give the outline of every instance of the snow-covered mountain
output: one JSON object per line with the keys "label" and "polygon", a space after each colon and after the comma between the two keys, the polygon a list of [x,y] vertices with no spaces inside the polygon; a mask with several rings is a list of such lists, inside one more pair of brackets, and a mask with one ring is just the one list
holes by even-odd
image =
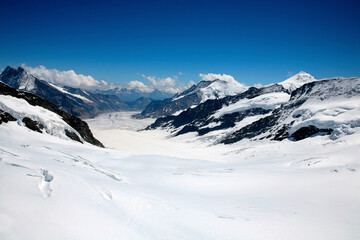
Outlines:
{"label": "snow-covered mountain", "polygon": [[[256,139],[268,139],[281,140],[287,138],[299,140],[318,134],[331,134],[331,138],[335,138],[342,134],[350,134],[353,128],[360,126],[360,78],[334,78],[317,81],[310,77],[306,78],[307,74],[300,73],[284,82],[261,88],[251,88],[241,94],[207,101],[185,111],[176,116],[169,116],[157,119],[155,123],[151,125],[146,129],[166,128],[171,130],[176,135],[194,132],[203,138],[217,143],[221,142],[227,144],[236,142],[245,138]],[[288,91],[297,84],[302,86],[290,92]],[[290,88],[286,89],[284,85]]]}
{"label": "snow-covered mountain", "polygon": [[98,140],[94,138],[86,122],[61,110],[56,106],[50,102],[36,95],[30,93],[19,91],[1,82],[0,83],[0,124],[3,122],[15,121],[20,125],[28,128],[39,133],[52,135],[64,139],[71,139],[82,143],[86,142],[103,147],[103,146]]}
{"label": "snow-covered mountain", "polygon": [[232,79],[222,80],[217,79],[210,81],[202,81],[186,90],[182,92],[177,94],[171,98],[165,99],[161,101],[155,101],[149,104],[146,108],[138,117],[149,117],[154,118],[173,115],[173,114],[178,113],[187,109],[193,107],[210,99],[216,99],[223,98],[227,96],[231,96],[239,94],[247,90],[249,88],[244,85]]}
{"label": "snow-covered mountain", "polygon": [[311,75],[303,71],[300,71],[300,72],[296,74],[282,82],[278,83],[278,84],[282,85],[285,89],[287,89],[291,92],[305,84],[310,82],[317,81],[317,79]]}
{"label": "snow-covered mountain", "polygon": [[353,78],[336,78],[324,79],[320,81],[308,83],[297,89],[292,92],[290,100],[272,112],[270,115],[253,122],[229,135],[222,140],[223,143],[232,143],[240,140],[244,138],[249,138],[258,139],[265,138],[277,140],[288,138],[295,140],[299,140],[319,134],[329,134],[331,139],[336,139],[345,134],[352,134],[355,128],[360,127],[360,78],[355,77]]}
{"label": "snow-covered mountain", "polygon": [[233,79],[225,79],[221,80],[217,79],[210,81],[202,81],[198,84],[183,92],[176,95],[172,98],[172,101],[175,101],[193,94],[198,94],[201,98],[201,102],[204,102],[209,99],[216,99],[223,98],[227,96],[231,96],[236,95],[245,91],[249,88]]}
{"label": "snow-covered mountain", "polygon": [[88,117],[94,116],[100,113],[104,112],[124,110],[130,110],[129,106],[123,102],[115,95],[95,94],[77,88],[63,87],[58,86],[40,79],[28,73],[22,67],[14,68],[8,67],[0,74],[0,81],[1,81],[15,88],[23,91],[30,92],[42,97],[58,106],[61,109],[75,116]]}
{"label": "snow-covered mountain", "polygon": [[105,94],[109,94],[118,96],[121,101],[128,102],[133,102],[140,98],[147,98],[155,100],[162,100],[167,98],[171,98],[174,94],[156,89],[155,90],[150,92],[142,91],[138,89],[123,88],[115,87],[115,88],[104,90],[97,89],[92,92],[96,93]]}
{"label": "snow-covered mountain", "polygon": [[237,122],[248,116],[263,115],[270,112],[288,100],[290,95],[288,93],[281,85],[273,85],[260,88],[251,87],[246,91],[240,94],[219,99],[212,99],[200,104],[196,107],[190,108],[182,112],[178,115],[169,116],[157,119],[154,123],[147,128],[148,130],[158,128],[169,128],[178,135],[194,131],[201,135],[203,135],[211,131],[223,129],[233,128]]}

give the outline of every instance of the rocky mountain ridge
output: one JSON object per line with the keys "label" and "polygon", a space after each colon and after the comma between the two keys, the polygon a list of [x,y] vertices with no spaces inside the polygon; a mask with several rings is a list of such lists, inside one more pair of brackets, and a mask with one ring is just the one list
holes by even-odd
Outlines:
{"label": "rocky mountain ridge", "polygon": [[[21,122],[30,129],[42,133],[45,127],[47,133],[54,135],[65,136],[73,140],[80,142],[84,141],[100,147],[104,147],[101,142],[94,138],[86,122],[83,121],[79,118],[59,109],[56,105],[34,94],[17,90],[1,82],[0,83],[0,95],[1,99],[0,104],[0,122],[16,121],[17,120]],[[16,99],[27,101],[25,102],[16,102]],[[35,108],[40,107],[40,109],[29,109],[34,107]],[[53,113],[42,110],[45,109]],[[24,106],[29,103],[28,107]],[[22,111],[16,109],[23,109]],[[12,99],[6,99],[10,97]]]}
{"label": "rocky mountain ridge", "polygon": [[[284,140],[282,139],[300,140],[318,134],[331,134],[332,139],[344,133],[352,133],[352,128],[360,126],[360,89],[360,78],[332,78],[312,81],[292,82],[285,89],[284,84],[276,84],[260,88],[251,87],[246,92],[233,96],[228,96],[224,98],[208,100],[193,108],[189,108],[178,115],[159,118],[146,129],[168,129],[175,136],[193,132],[205,139],[212,139],[214,143],[220,143],[229,144],[237,142],[245,138],[254,140],[261,139]],[[302,85],[295,89],[290,89],[297,84]]]}

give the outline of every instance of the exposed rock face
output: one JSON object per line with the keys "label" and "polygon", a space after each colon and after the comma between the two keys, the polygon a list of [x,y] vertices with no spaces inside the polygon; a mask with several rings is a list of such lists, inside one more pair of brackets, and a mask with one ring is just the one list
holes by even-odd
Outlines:
{"label": "exposed rock face", "polygon": [[22,121],[25,125],[28,128],[34,131],[36,131],[40,133],[42,133],[42,131],[44,128],[44,126],[42,124],[32,120],[33,119],[27,118],[29,117],[24,117],[22,120]]}
{"label": "exposed rock face", "polygon": [[328,135],[332,133],[333,130],[331,129],[320,129],[315,126],[311,125],[305,127],[303,127],[298,130],[291,135],[291,138],[293,138],[297,141],[307,138],[319,133]]}
{"label": "exposed rock face", "polygon": [[78,135],[73,132],[69,131],[70,130],[65,129],[65,132],[66,136],[67,136],[71,139],[75,141],[81,142],[80,137],[79,139]]}
{"label": "exposed rock face", "polygon": [[6,123],[10,121],[16,121],[17,119],[15,118],[10,114],[1,110],[0,111],[0,124],[2,123]]}
{"label": "exposed rock face", "polygon": [[[82,121],[81,119],[61,110],[54,104],[34,94],[25,92],[19,91],[1,82],[0,83],[0,94],[5,95],[9,95],[18,98],[26,100],[30,104],[34,106],[40,106],[61,116],[64,121],[78,132],[83,139],[87,142],[97,146],[104,147],[101,142],[94,138],[86,122]],[[25,120],[28,126],[35,128],[34,125],[41,130],[39,126],[35,123],[30,122],[29,120]]]}

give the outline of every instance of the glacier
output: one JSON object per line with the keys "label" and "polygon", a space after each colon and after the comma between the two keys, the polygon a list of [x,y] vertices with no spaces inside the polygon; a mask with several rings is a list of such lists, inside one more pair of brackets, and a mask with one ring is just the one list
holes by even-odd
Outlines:
{"label": "glacier", "polygon": [[87,143],[83,144],[51,135],[31,131],[15,122],[0,124],[0,239],[202,239],[357,239],[360,235],[358,227],[360,223],[360,185],[359,176],[360,132],[357,127],[353,133],[332,141],[328,136],[318,136],[297,142],[286,140],[278,142],[264,140],[260,143],[243,140],[236,144],[208,146],[189,135],[169,138],[164,130],[138,131],[155,119],[132,119],[129,113],[117,112],[86,120],[94,133],[108,148],[102,149]]}

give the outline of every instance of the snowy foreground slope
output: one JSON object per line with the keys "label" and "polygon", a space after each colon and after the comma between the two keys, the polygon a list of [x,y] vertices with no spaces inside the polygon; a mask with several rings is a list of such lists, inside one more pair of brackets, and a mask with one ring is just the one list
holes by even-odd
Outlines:
{"label": "snowy foreground slope", "polygon": [[[328,136],[319,136],[296,142],[285,140],[281,142],[263,141],[259,143],[243,141],[232,145],[221,145],[204,148],[200,145],[188,145],[180,137],[168,139],[159,131],[135,132],[130,126],[142,127],[148,124],[127,118],[127,113],[112,113],[88,121],[94,133],[105,145],[116,149],[103,149],[94,146],[31,131],[15,122],[3,123],[0,127],[0,239],[237,239],[360,239],[360,209],[360,165],[358,157],[360,153],[360,131],[356,127],[353,134],[344,136],[336,140],[330,140]],[[140,144],[151,142],[148,147]]]}

